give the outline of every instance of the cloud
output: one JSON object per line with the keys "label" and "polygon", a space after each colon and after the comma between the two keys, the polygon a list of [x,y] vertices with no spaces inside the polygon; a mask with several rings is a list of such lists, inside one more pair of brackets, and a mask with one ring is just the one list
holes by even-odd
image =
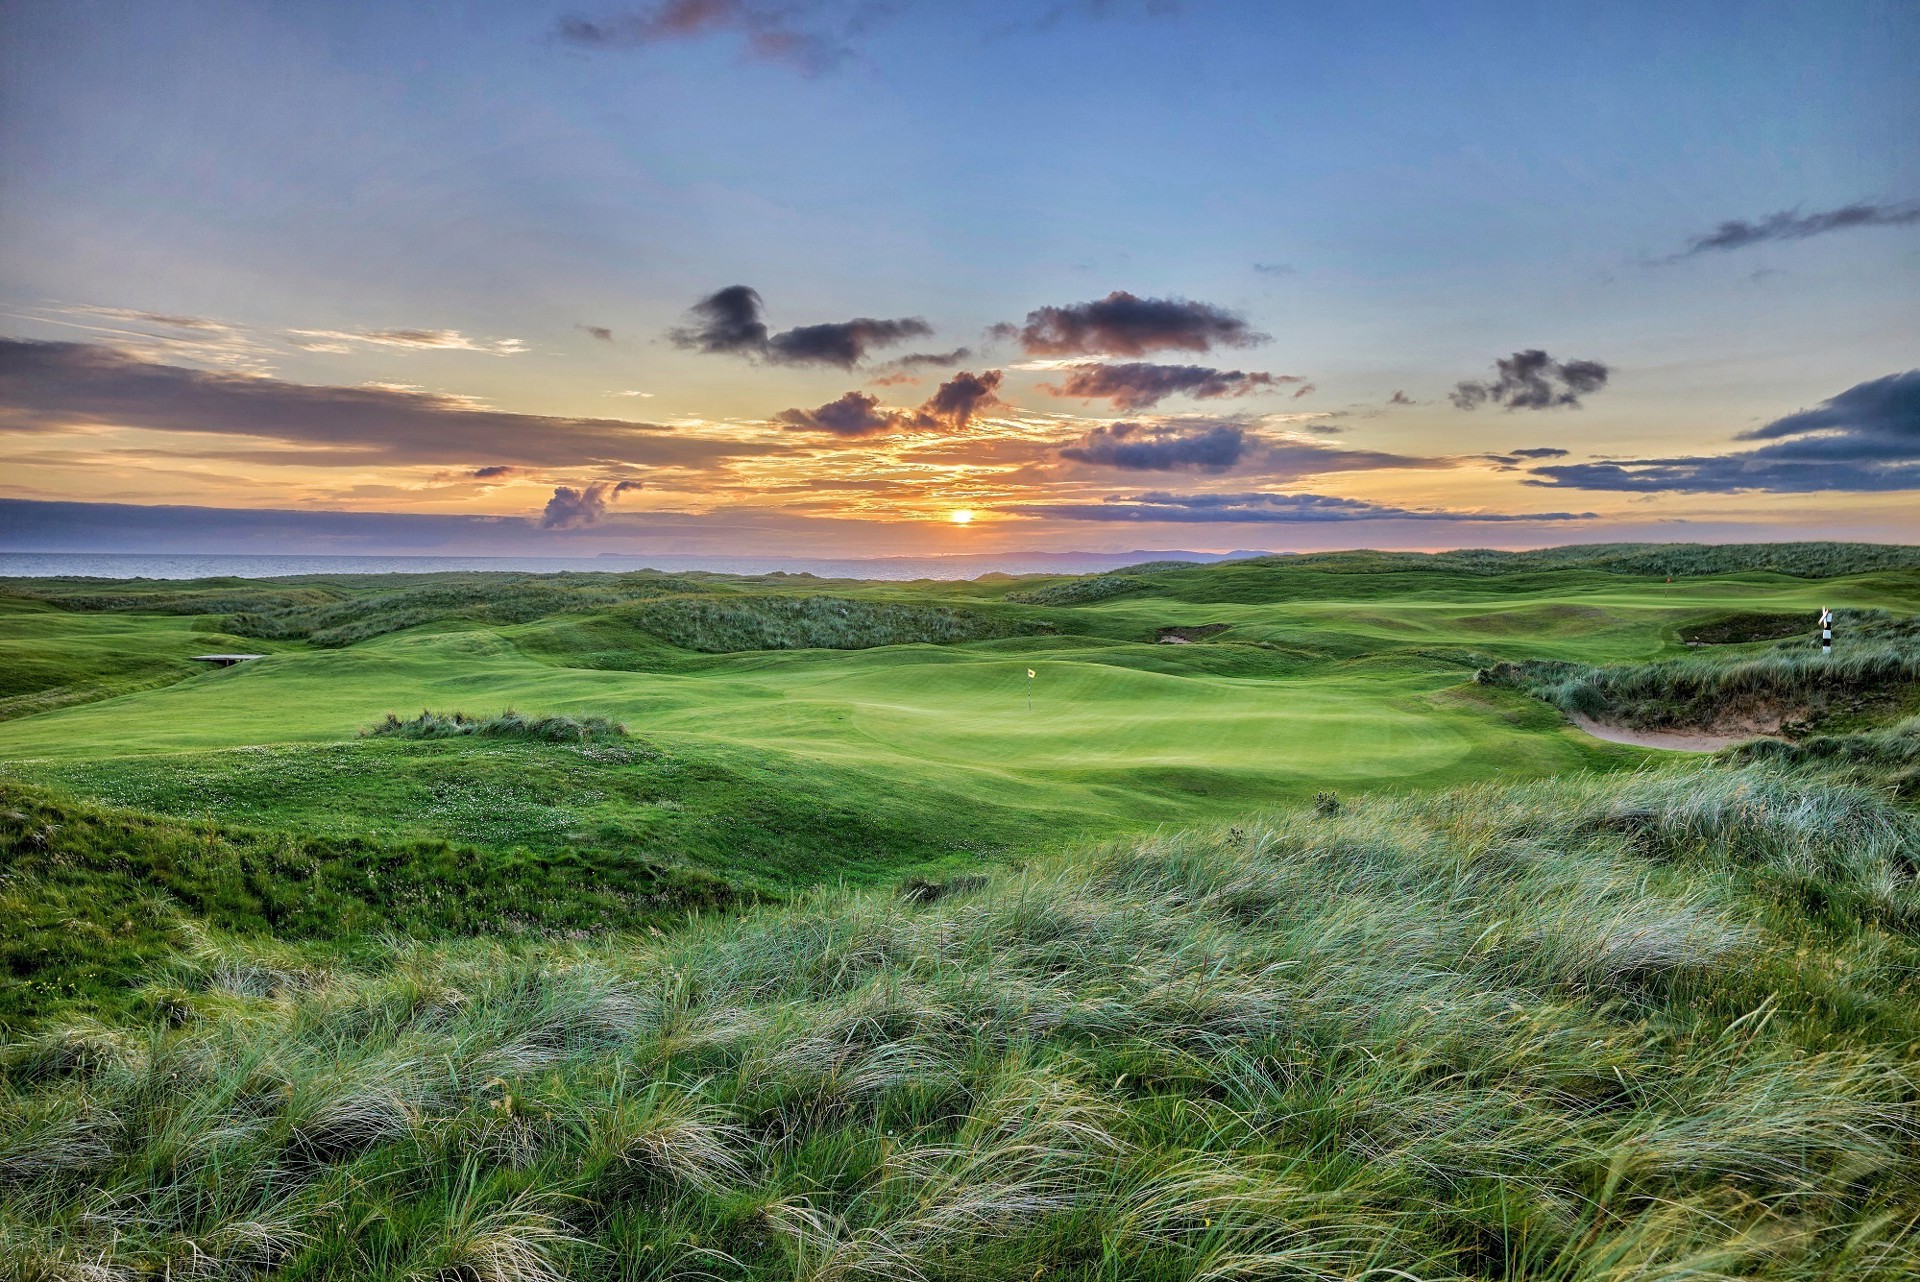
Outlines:
{"label": "cloud", "polygon": [[489,465],[472,470],[469,475],[472,479],[483,480],[501,479],[517,474],[521,469],[508,465]]}
{"label": "cloud", "polygon": [[894,358],[885,363],[884,368],[900,371],[956,365],[970,358],[972,354],[970,347],[960,346],[947,353],[913,353]]}
{"label": "cloud", "polygon": [[1244,426],[1221,422],[1204,428],[1183,430],[1172,426],[1124,422],[1094,427],[1077,441],[1060,448],[1060,456],[1074,461],[1134,471],[1197,470],[1207,472],[1224,472],[1242,461],[1254,441]]}
{"label": "cloud", "polygon": [[921,407],[920,415],[934,419],[955,430],[967,428],[976,412],[1002,404],[996,394],[1004,376],[1000,370],[988,370],[978,375],[962,371],[943,384]]}
{"label": "cloud", "polygon": [[575,529],[596,524],[606,512],[609,504],[625,493],[643,488],[643,482],[631,480],[597,481],[580,488],[562,485],[555,488],[540,517],[539,526],[542,530],[561,529]]}
{"label": "cloud", "polygon": [[594,339],[605,342],[612,342],[614,336],[612,331],[609,327],[581,324],[577,324],[575,328],[584,332]]}
{"label": "cloud", "polygon": [[864,359],[870,348],[887,346],[932,333],[931,326],[919,318],[884,319],[856,318],[851,321],[803,326],[773,335],[768,341],[765,356],[776,363],[799,365],[815,364],[850,369]]}
{"label": "cloud", "polygon": [[351,331],[292,329],[285,332],[291,345],[307,350],[331,353],[345,353],[357,346],[378,346],[420,350],[449,350],[483,352],[498,355],[514,355],[527,351],[527,343],[518,339],[474,339],[452,329],[395,329]]}
{"label": "cloud", "polygon": [[[597,20],[566,16],[557,23],[556,35],[569,42],[591,48],[639,48],[667,42],[730,34],[740,36],[746,54],[761,60],[786,64],[808,75],[820,75],[844,62],[852,52],[842,36],[835,34],[817,11],[820,6],[785,3],[755,3],[750,0],[667,0],[646,8]],[[872,16],[871,6],[861,5],[842,29],[850,34],[864,15]],[[803,18],[816,19],[812,26],[799,25]]]}
{"label": "cloud", "polygon": [[1027,356],[1101,355],[1140,356],[1162,350],[1210,351],[1214,345],[1242,348],[1268,341],[1269,336],[1252,330],[1242,317],[1214,305],[1181,299],[1144,299],[1124,291],[1114,291],[1103,299],[1065,306],[1046,306],[1030,312],[1022,326],[1001,323],[989,332],[996,337],[1016,339]]}
{"label": "cloud", "polygon": [[1920,222],[1920,200],[1896,204],[1857,203],[1809,214],[1801,214],[1797,210],[1779,211],[1754,221],[1736,219],[1722,222],[1711,231],[1692,239],[1686,249],[1667,260],[1673,261],[1706,253],[1736,250],[1767,242],[1804,239],[1837,231],[1864,227],[1913,225]]}
{"label": "cloud", "polygon": [[1611,371],[1601,362],[1586,360],[1558,362],[1539,349],[1529,349],[1495,361],[1497,378],[1489,382],[1461,381],[1449,398],[1458,409],[1471,410],[1486,402],[1505,406],[1509,410],[1522,409],[1579,408],[1581,397],[1598,391],[1607,385]]}
{"label": "cloud", "polygon": [[1510,514],[1438,509],[1409,509],[1357,499],[1315,494],[1236,493],[1180,495],[1160,491],[1128,496],[1115,496],[1101,503],[1015,505],[1000,510],[1021,516],[1101,522],[1229,523],[1285,524],[1393,520],[1506,523],[1511,522],[1556,522],[1594,519],[1597,514],[1564,512]]}
{"label": "cloud", "polygon": [[919,318],[880,319],[866,318],[798,327],[772,334],[762,318],[762,299],[755,289],[736,284],[717,291],[690,308],[691,323],[669,331],[668,338],[682,348],[713,354],[730,354],[794,365],[824,365],[850,369],[864,359],[870,349],[887,346],[933,333],[931,326]]}
{"label": "cloud", "polygon": [[[1444,469],[1459,466],[1459,459],[1405,456],[1378,451],[1345,448],[1326,442],[1266,434],[1243,422],[1172,420],[1103,424],[1056,448],[1059,456],[1066,460],[1129,471],[1170,471],[1193,470],[1215,473],[1232,470],[1286,483],[1330,472],[1414,469]],[[1341,430],[1330,425],[1308,424],[1305,430],[1333,434]]]}
{"label": "cloud", "polygon": [[761,354],[766,346],[770,332],[761,318],[762,300],[756,290],[742,284],[722,288],[689,308],[690,324],[669,331],[668,337],[677,346],[710,354]]}
{"label": "cloud", "polygon": [[773,420],[795,430],[821,431],[848,438],[871,436],[897,430],[964,430],[978,412],[1000,404],[996,394],[1002,380],[1002,371],[990,370],[977,375],[963,371],[941,385],[917,411],[882,407],[874,395],[853,391],[814,409],[790,409],[775,415]]}
{"label": "cloud", "polygon": [[1298,274],[1297,268],[1285,263],[1256,263],[1252,264],[1252,270],[1263,275],[1276,276],[1290,276]]}
{"label": "cloud", "polygon": [[857,391],[850,391],[839,398],[812,410],[790,409],[775,415],[775,420],[791,429],[821,431],[844,437],[857,437],[875,435],[912,425],[912,415],[904,411],[881,408],[876,397]]}
{"label": "cloud", "polygon": [[1755,449],[1730,454],[1608,461],[1537,467],[1528,484],[1545,487],[1634,492],[1879,492],[1920,490],[1920,368],[1858,384],[1818,405],[1737,435],[1736,440],[1770,442]]}
{"label": "cloud", "polygon": [[1388,404],[1410,406],[1419,403],[1411,399],[1403,390],[1395,390],[1389,399]]}
{"label": "cloud", "polygon": [[574,466],[612,462],[681,466],[764,452],[765,447],[678,435],[659,425],[620,420],[532,415],[477,408],[456,396],[400,389],[295,384],[268,377],[202,370],[151,362],[102,345],[0,339],[0,433],[47,433],[92,426],[126,427],[156,432],[262,438],[308,448],[276,454],[284,462],[468,465],[474,457],[530,466]]}
{"label": "cloud", "polygon": [[1495,464],[1500,471],[1515,471],[1544,459],[1569,456],[1569,450],[1549,447],[1536,447],[1510,450],[1503,453],[1491,453],[1478,456],[1488,462]]}
{"label": "cloud", "polygon": [[1149,408],[1168,396],[1181,392],[1198,400],[1246,396],[1281,383],[1299,382],[1298,377],[1229,371],[1194,365],[1175,366],[1146,363],[1082,363],[1065,366],[1066,379],[1058,385],[1044,384],[1044,389],[1059,397],[1106,400],[1122,412]]}
{"label": "cloud", "polygon": [[1304,397],[1317,391],[1317,384],[1306,382],[1294,392],[1292,399],[1296,400]]}
{"label": "cloud", "polygon": [[232,332],[236,327],[214,319],[171,313],[105,306],[74,306],[64,310],[128,323],[158,326],[201,332],[218,333]]}

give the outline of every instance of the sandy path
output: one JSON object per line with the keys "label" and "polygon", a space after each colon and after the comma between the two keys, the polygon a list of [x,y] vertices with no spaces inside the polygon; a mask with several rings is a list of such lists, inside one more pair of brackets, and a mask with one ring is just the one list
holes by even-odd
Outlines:
{"label": "sandy path", "polygon": [[1606,741],[1632,746],[1690,752],[1712,752],[1763,735],[1764,730],[1750,729],[1728,733],[1716,733],[1701,731],[1641,731],[1603,724],[1581,714],[1570,714],[1572,722],[1589,735]]}

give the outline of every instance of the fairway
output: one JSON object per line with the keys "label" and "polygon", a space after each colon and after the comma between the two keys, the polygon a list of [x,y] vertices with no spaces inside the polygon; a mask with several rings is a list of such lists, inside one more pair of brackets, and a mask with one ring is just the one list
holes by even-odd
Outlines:
{"label": "fairway", "polygon": [[[558,850],[616,842],[769,889],[972,860],[978,851],[1040,845],[1282,806],[1327,790],[1387,793],[1637,766],[1664,754],[1595,740],[1531,698],[1473,685],[1476,670],[1499,660],[1634,661],[1687,652],[1681,633],[1696,621],[1742,612],[1811,617],[1819,606],[1912,608],[1920,602],[1920,575],[1894,570],[1814,583],[1773,574],[1700,576],[1676,584],[1580,569],[1555,574],[1335,573],[1285,563],[1166,569],[1124,596],[1071,608],[1016,607],[1007,599],[1022,582],[832,584],[835,615],[976,620],[965,627],[1030,633],[971,641],[704,653],[664,643],[646,630],[681,598],[657,598],[643,610],[549,607],[527,622],[493,623],[448,616],[333,648],[224,636],[218,615],[70,612],[22,602],[0,615],[0,645],[28,647],[60,671],[39,679],[69,705],[0,722],[0,772],[118,804],[324,833],[430,837]],[[359,732],[386,714],[425,710],[607,716],[626,724],[651,765],[621,765],[575,749],[522,750],[364,741]],[[699,597],[747,619],[772,584],[716,579]],[[230,670],[191,670],[180,657],[199,648],[276,650]],[[833,848],[795,835],[849,823],[868,835]],[[1212,626],[1199,644],[1157,644],[1162,628]],[[747,804],[771,811],[749,839],[728,816]],[[354,781],[347,802],[328,787],[343,775]]]}

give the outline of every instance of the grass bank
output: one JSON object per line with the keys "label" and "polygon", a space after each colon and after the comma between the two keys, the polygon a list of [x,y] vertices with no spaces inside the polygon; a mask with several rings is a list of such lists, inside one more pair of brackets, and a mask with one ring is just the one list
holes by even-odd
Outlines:
{"label": "grass bank", "polygon": [[829,893],[656,937],[422,948],[399,942],[347,966],[211,935],[150,980],[148,1017],[51,1025],[0,1056],[0,1268],[19,1278],[271,1272],[292,1278],[728,1278],[1910,1278],[1920,1266],[1920,1127],[1912,1065],[1920,1030],[1916,820],[1873,794],[1756,768],[1695,770],[1369,801],[1103,846],[940,891]]}

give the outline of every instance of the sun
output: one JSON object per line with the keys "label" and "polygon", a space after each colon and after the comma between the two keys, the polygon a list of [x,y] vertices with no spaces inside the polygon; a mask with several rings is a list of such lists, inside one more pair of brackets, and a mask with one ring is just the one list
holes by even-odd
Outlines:
{"label": "sun", "polygon": [[948,520],[952,523],[959,525],[968,525],[974,520],[975,514],[972,509],[955,509],[948,514]]}

